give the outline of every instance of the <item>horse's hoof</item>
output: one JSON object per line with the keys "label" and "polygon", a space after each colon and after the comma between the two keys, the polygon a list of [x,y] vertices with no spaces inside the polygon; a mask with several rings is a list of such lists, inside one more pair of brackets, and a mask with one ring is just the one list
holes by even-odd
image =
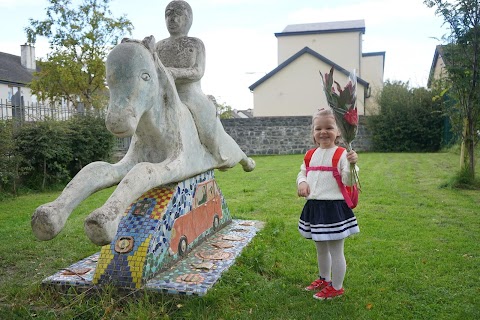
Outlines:
{"label": "horse's hoof", "polygon": [[112,218],[112,215],[107,214],[100,208],[94,211],[85,219],[84,226],[85,232],[90,240],[94,243],[101,246],[111,243],[114,238],[115,237],[120,219],[120,217],[116,217]]}
{"label": "horse's hoof", "polygon": [[51,203],[47,203],[37,208],[34,213],[31,220],[31,227],[34,234],[37,239],[44,241],[53,239],[63,228],[65,224],[66,220],[61,212],[61,210]]}
{"label": "horse's hoof", "polygon": [[253,171],[256,165],[254,160],[251,158],[247,158],[246,160],[241,162],[244,171],[246,172],[250,172]]}

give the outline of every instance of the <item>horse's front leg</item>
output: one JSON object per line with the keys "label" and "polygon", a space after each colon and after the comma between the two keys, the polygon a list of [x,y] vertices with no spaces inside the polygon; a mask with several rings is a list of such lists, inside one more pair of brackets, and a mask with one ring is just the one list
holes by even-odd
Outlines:
{"label": "horse's front leg", "polygon": [[40,240],[49,240],[55,237],[63,228],[67,219],[71,213],[82,201],[95,192],[116,184],[122,179],[133,165],[126,161],[113,164],[98,161],[91,163],[83,168],[67,185],[57,199],[51,202],[39,206],[35,211],[32,217],[31,224],[34,235]]}
{"label": "horse's front leg", "polygon": [[104,245],[110,243],[115,237],[120,220],[123,214],[130,204],[147,191],[158,186],[181,180],[189,175],[181,161],[167,161],[158,164],[146,163],[140,163],[134,166],[132,169],[118,185],[116,189],[102,207],[95,210],[86,218],[84,226],[86,234],[92,242],[98,245]]}

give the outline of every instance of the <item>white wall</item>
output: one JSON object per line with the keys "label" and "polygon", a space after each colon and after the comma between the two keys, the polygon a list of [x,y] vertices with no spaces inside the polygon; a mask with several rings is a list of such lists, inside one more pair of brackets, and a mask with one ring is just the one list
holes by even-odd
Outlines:
{"label": "white wall", "polygon": [[281,36],[277,37],[278,41],[278,64],[280,64],[305,47],[308,47],[330,60],[348,70],[356,69],[358,74],[360,69],[361,37],[361,32],[343,32],[339,33],[331,33],[315,34],[288,36]]}
{"label": "white wall", "polygon": [[[307,53],[306,53],[281,70],[272,77],[255,88],[254,93],[254,103],[255,107],[253,111],[255,117],[272,116],[307,116],[312,115],[317,109],[327,105],[326,98],[323,89],[319,71],[323,73],[329,72],[330,66],[324,63],[317,58]],[[357,106],[359,114],[363,114],[364,110],[364,87],[357,83]],[[334,73],[334,79],[344,87],[348,81],[348,76],[338,71]]]}
{"label": "white wall", "polygon": [[375,55],[373,56],[366,56],[362,58],[362,72],[363,70],[362,78],[368,82],[370,86],[370,98],[366,100],[365,107],[365,114],[368,115],[378,114],[379,108],[377,101],[377,97],[383,88],[384,60],[384,55]]}

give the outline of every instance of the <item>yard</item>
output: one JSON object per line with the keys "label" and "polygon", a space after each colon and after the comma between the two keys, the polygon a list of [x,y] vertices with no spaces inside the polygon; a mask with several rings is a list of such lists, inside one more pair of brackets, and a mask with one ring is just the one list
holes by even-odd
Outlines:
{"label": "yard", "polygon": [[344,284],[346,295],[327,301],[314,300],[311,293],[302,289],[316,277],[317,271],[314,245],[300,236],[296,228],[297,222],[304,200],[296,196],[295,181],[303,155],[254,157],[258,168],[247,174],[238,166],[226,172],[216,172],[216,177],[234,218],[266,221],[266,226],[253,240],[233,265],[205,297],[182,297],[166,295],[122,293],[110,288],[99,294],[62,294],[41,289],[40,283],[46,277],[99,250],[97,246],[90,243],[83,231],[83,218],[107,199],[112,189],[98,192],[82,203],[70,218],[64,230],[53,240],[44,243],[35,239],[30,228],[30,218],[36,206],[55,199],[58,193],[32,194],[0,202],[0,228],[2,235],[0,246],[0,319],[296,319],[480,319],[480,190],[452,190],[444,186],[458,166],[458,155],[446,152],[429,154],[361,153],[359,162],[362,187],[359,206],[355,209],[361,232],[345,241],[347,272]]}

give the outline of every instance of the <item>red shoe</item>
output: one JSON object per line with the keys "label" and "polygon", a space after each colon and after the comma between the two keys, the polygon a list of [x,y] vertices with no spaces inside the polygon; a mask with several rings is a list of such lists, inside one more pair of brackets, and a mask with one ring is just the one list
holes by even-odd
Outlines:
{"label": "red shoe", "polygon": [[322,300],[335,298],[344,294],[344,289],[342,288],[338,290],[337,290],[331,285],[329,285],[313,296],[316,299]]}
{"label": "red shoe", "polygon": [[319,278],[311,283],[308,287],[305,288],[305,290],[310,291],[322,290],[323,289],[330,285],[331,285],[331,283],[326,281],[323,279]]}

